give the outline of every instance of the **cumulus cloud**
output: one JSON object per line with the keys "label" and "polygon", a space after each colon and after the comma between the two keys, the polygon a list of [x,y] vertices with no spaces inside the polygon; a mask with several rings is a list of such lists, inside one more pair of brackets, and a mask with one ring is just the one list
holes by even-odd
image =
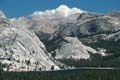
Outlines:
{"label": "cumulus cloud", "polygon": [[32,14],[29,16],[32,17],[34,19],[42,19],[46,17],[49,19],[57,19],[65,17],[69,17],[67,16],[79,13],[81,13],[85,12],[77,8],[73,7],[74,8],[69,8],[69,7],[65,5],[62,5],[58,7],[58,8],[50,10],[42,11],[36,11]]}

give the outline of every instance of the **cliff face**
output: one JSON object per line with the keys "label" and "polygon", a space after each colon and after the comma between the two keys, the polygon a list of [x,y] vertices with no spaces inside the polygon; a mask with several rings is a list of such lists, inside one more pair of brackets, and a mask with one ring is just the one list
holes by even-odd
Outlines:
{"label": "cliff face", "polygon": [[[48,52],[47,52],[45,47],[44,45],[34,33],[24,28],[18,28],[13,25],[13,26],[9,23],[7,22],[10,22],[5,19],[1,19],[0,22],[1,23],[0,26],[0,56],[1,60],[0,60],[3,64],[7,64],[7,66],[10,72],[11,71],[23,71],[21,70],[25,71],[40,70],[50,70],[52,65],[53,67],[54,65],[54,69],[59,69],[59,67],[55,65],[53,61],[50,58],[50,56],[48,56]],[[4,68],[5,70],[7,69],[5,68]]]}
{"label": "cliff face", "polygon": [[66,59],[64,58],[69,59],[69,58],[76,59],[86,59],[90,58],[90,56],[89,52],[93,53],[97,53],[98,52],[94,49],[90,47],[86,46],[79,41],[77,37],[73,38],[74,37],[65,37],[62,42],[61,41],[60,47],[55,50],[56,54],[56,58],[59,59]]}

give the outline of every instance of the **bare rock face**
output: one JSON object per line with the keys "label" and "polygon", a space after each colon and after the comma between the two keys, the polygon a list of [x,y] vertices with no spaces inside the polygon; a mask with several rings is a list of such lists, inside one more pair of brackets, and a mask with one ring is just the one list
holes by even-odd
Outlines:
{"label": "bare rock face", "polygon": [[32,31],[36,34],[37,34],[39,38],[43,41],[49,40],[47,39],[55,32],[58,27],[56,23],[50,20],[46,19],[36,20],[30,19],[26,17],[21,17],[17,19],[11,19],[11,22],[18,27],[21,27],[26,28]]}
{"label": "bare rock face", "polygon": [[42,70],[51,70],[51,66],[54,66],[54,69],[59,69],[59,67],[54,64],[55,63],[51,60],[49,55],[47,55],[47,53],[46,49],[44,45],[34,33],[24,28],[18,28],[13,26],[8,23],[10,21],[7,21],[3,19],[4,20],[0,20],[0,59],[1,57],[0,62],[2,62],[2,63],[7,65],[7,69],[5,66],[4,70],[15,71],[25,71]]}
{"label": "bare rock face", "polygon": [[67,59],[66,58],[81,59],[81,58],[86,59],[90,58],[90,56],[89,52],[93,53],[97,53],[98,52],[94,49],[90,47],[84,45],[79,41],[77,37],[65,37],[63,42],[62,42],[60,47],[59,47],[55,50],[56,52],[56,58],[59,59],[65,59],[63,58]]}
{"label": "bare rock face", "polygon": [[51,34],[52,32],[53,34],[56,28],[55,22],[54,24],[52,21],[51,21],[47,19],[36,20],[30,19],[26,17],[18,17],[20,18],[15,19],[17,18],[10,19],[13,24],[16,25],[18,26],[16,27],[21,27],[29,29],[32,31],[37,32],[50,33]]}
{"label": "bare rock face", "polygon": [[58,25],[60,26],[58,31],[61,35],[70,36],[72,35],[80,37],[79,36],[81,37],[81,35],[90,35],[103,33],[107,32],[106,33],[111,31],[112,32],[116,31],[120,29],[120,20],[118,18],[109,16],[107,15],[103,15],[91,13],[82,13],[78,18],[78,19],[72,22],[62,22]]}
{"label": "bare rock face", "polygon": [[108,12],[107,16],[115,17],[120,19],[120,11],[113,11],[109,13]]}

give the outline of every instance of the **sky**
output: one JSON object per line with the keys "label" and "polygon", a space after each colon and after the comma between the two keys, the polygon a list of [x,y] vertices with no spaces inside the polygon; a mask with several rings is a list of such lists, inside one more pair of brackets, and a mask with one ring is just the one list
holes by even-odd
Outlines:
{"label": "sky", "polygon": [[0,10],[1,10],[5,13],[8,18],[12,18],[17,17],[30,15],[31,14],[35,11],[42,11],[50,9],[54,9],[63,4],[68,6],[71,7],[76,7],[86,11],[98,13],[107,13],[114,10],[119,10],[120,12],[120,0],[0,0]]}

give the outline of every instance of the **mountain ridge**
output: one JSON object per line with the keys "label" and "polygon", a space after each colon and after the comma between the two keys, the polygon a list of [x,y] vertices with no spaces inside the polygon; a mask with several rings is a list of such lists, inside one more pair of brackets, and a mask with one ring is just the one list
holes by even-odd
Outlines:
{"label": "mountain ridge", "polygon": [[[22,70],[24,64],[27,72],[27,66],[31,70],[36,70],[34,69],[41,70],[60,69],[60,67],[64,68],[68,68],[69,66],[65,64],[59,62],[59,60],[66,59],[71,61],[71,60],[75,61],[79,60],[88,63],[89,61],[92,65],[97,62],[95,66],[100,64],[101,66],[100,60],[105,58],[105,63],[109,63],[109,59],[107,60],[106,58],[111,58],[111,63],[113,62],[112,66],[118,62],[114,63],[114,59],[110,57],[119,57],[119,46],[118,46],[120,39],[120,13],[119,11],[115,11],[107,14],[99,14],[83,11],[77,8],[70,8],[64,5],[62,5],[56,9],[44,11],[42,12],[34,12],[35,15],[30,17],[22,17],[10,19],[8,19],[5,17],[0,18],[0,29],[1,49],[0,47],[1,54],[0,56],[4,56],[3,58],[9,57],[11,55],[11,56],[10,60],[4,59],[6,60],[0,60],[6,63],[7,61],[7,64],[13,68],[11,71],[13,70],[17,71],[16,67],[12,67],[18,64],[20,64],[19,68],[18,69]],[[10,65],[8,64],[12,62],[11,59],[16,63]],[[38,68],[37,69],[35,65],[39,63],[40,63]],[[11,46],[7,45],[12,43],[16,44]],[[27,65],[29,62],[32,62],[31,66]],[[46,66],[42,68],[41,67],[42,65]],[[23,65],[22,64],[21,66],[22,62],[21,60],[23,60]],[[90,62],[92,61],[93,63]],[[17,36],[17,40],[16,39]]]}

